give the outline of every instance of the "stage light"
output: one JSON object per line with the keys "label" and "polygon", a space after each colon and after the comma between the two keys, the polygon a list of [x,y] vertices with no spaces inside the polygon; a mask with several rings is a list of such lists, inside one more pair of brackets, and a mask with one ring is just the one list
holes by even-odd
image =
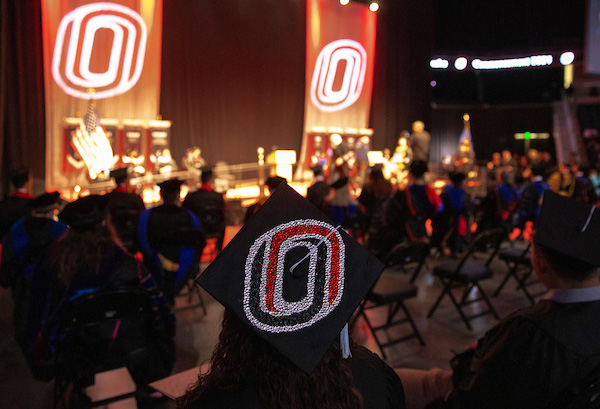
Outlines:
{"label": "stage light", "polygon": [[431,87],[435,87],[437,84],[438,83],[434,80],[432,80],[431,82],[430,80],[430,85]]}
{"label": "stage light", "polygon": [[454,67],[458,70],[464,70],[467,66],[467,59],[464,57],[459,57],[455,60],[454,65]]}
{"label": "stage light", "polygon": [[379,7],[378,3],[374,2],[370,4],[369,9],[370,11],[375,12],[379,9]]}
{"label": "stage light", "polygon": [[343,5],[343,6],[348,4],[349,2],[349,0],[340,0],[340,4]]}
{"label": "stage light", "polygon": [[575,59],[575,54],[572,52],[568,51],[561,54],[560,59],[560,63],[563,65],[569,65],[573,63]]}
{"label": "stage light", "polygon": [[552,55],[537,55],[533,56],[507,59],[489,60],[474,59],[471,64],[474,69],[481,70],[506,69],[515,68],[520,68],[551,65],[553,61]]}
{"label": "stage light", "polygon": [[448,60],[440,58],[438,58],[434,60],[430,60],[430,67],[436,69],[445,69],[449,67],[449,63]]}

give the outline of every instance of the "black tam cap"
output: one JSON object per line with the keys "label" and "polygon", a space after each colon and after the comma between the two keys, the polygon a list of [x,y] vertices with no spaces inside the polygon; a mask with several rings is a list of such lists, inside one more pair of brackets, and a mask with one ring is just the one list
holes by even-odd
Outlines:
{"label": "black tam cap", "polygon": [[176,179],[170,179],[160,183],[158,183],[158,185],[162,192],[177,192],[180,190],[180,186],[185,183],[184,182],[180,180],[175,178]]}
{"label": "black tam cap", "polygon": [[79,232],[83,232],[91,230],[100,224],[106,217],[106,211],[108,200],[108,196],[91,195],[79,199],[74,202],[68,204],[59,215],[59,220],[67,224],[73,230]]}
{"label": "black tam cap", "polygon": [[60,194],[57,190],[53,192],[45,193],[31,200],[27,205],[33,210],[41,213],[49,211],[56,207],[56,205],[60,198]]}
{"label": "black tam cap", "polygon": [[287,184],[282,184],[273,193],[252,219],[248,221],[240,231],[198,279],[198,283],[221,303],[298,367],[310,374],[346,324],[366,293],[383,269],[383,265],[342,229]]}
{"label": "black tam cap", "polygon": [[562,196],[551,191],[545,191],[539,217],[537,221],[534,242],[556,251],[596,266],[600,266],[600,210],[594,206]]}

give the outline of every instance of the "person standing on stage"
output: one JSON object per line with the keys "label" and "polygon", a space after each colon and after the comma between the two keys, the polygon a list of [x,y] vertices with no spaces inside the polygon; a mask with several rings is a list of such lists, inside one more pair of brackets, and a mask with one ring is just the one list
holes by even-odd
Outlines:
{"label": "person standing on stage", "polygon": [[421,160],[428,164],[430,153],[430,145],[431,135],[425,130],[423,121],[415,121],[412,125],[412,133],[410,137],[409,145],[412,150],[413,161]]}
{"label": "person standing on stage", "polygon": [[138,236],[144,255],[144,263],[154,276],[170,303],[174,305],[174,298],[179,291],[186,283],[189,277],[195,277],[199,270],[199,261],[205,242],[201,229],[200,221],[192,211],[182,207],[180,200],[180,186],[184,183],[176,178],[159,183],[163,204],[154,208],[145,210],[140,217],[138,228]]}

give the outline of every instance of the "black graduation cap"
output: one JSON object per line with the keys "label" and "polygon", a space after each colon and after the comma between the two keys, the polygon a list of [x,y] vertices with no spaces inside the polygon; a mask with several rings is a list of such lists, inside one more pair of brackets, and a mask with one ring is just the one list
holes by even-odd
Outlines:
{"label": "black graduation cap", "polygon": [[545,191],[544,197],[536,227],[534,242],[569,256],[596,266],[600,266],[600,210],[594,206],[562,196],[551,191]]}
{"label": "black graduation cap", "polygon": [[121,168],[115,169],[110,172],[110,177],[115,179],[116,182],[119,183],[127,178],[128,174],[128,167],[125,167]]}
{"label": "black graduation cap", "polygon": [[349,180],[347,177],[342,177],[330,185],[333,189],[339,189],[347,185]]}
{"label": "black graduation cap", "polygon": [[347,322],[384,267],[381,263],[319,210],[287,184],[281,184],[255,215],[245,225],[198,279],[198,283],[292,362],[307,373],[311,373]]}
{"label": "black graduation cap", "polygon": [[82,232],[92,230],[106,219],[106,211],[108,200],[108,196],[90,195],[79,199],[74,202],[67,204],[59,215],[59,220],[68,225],[73,231]]}
{"label": "black graduation cap", "polygon": [[177,192],[180,190],[180,186],[185,183],[184,182],[176,178],[172,179],[170,179],[157,184],[158,185],[162,192]]}
{"label": "black graduation cap", "polygon": [[41,213],[42,212],[50,211],[52,209],[56,207],[56,205],[60,198],[60,194],[57,190],[53,192],[45,193],[29,201],[27,205],[32,209]]}

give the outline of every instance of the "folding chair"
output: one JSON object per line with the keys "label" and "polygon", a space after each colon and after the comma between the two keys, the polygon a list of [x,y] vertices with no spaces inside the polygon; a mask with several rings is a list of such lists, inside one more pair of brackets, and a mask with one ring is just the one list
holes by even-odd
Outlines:
{"label": "folding chair", "polygon": [[530,254],[531,242],[524,248],[511,248],[501,249],[498,253],[498,258],[506,263],[509,270],[507,274],[494,293],[494,297],[498,296],[511,277],[512,277],[518,282],[517,290],[522,290],[532,305],[535,304],[535,297],[542,295],[546,291],[536,294],[532,294],[528,291],[527,287],[540,282],[537,280],[528,281],[531,276],[533,270],[530,259]]}
{"label": "folding chair", "polygon": [[[404,277],[400,277],[393,272],[386,270],[381,275],[373,287],[367,294],[364,301],[359,308],[359,315],[362,314],[376,341],[382,353],[383,359],[387,358],[383,348],[417,337],[420,343],[424,347],[425,343],[416,326],[408,310],[404,304],[405,299],[406,300],[417,296],[417,287],[410,283],[408,283]],[[385,316],[385,323],[382,325],[374,326],[372,321],[367,315],[366,310],[374,309],[381,307],[387,307],[387,312]],[[409,323],[413,330],[410,334],[397,337],[392,336],[389,328]],[[383,341],[377,333],[384,332],[387,340]],[[397,316],[401,309],[404,313],[404,316]]]}
{"label": "folding chair", "polygon": [[[84,388],[94,384],[94,374],[126,366],[132,375],[139,380],[143,377],[152,375],[165,376],[169,374],[172,364],[164,366],[154,374],[145,373],[148,367],[144,366],[147,361],[155,360],[160,361],[161,357],[157,356],[155,347],[160,341],[155,329],[155,312],[152,308],[149,296],[143,289],[124,288],[113,290],[101,290],[79,296],[68,304],[63,314],[58,332],[55,356],[55,406],[60,402],[66,407],[97,407],[119,400],[130,398],[140,394],[140,390],[92,403],[84,392]],[[72,383],[73,389],[70,398],[70,402],[66,402],[66,392]]]}
{"label": "folding chair", "polygon": [[[438,277],[443,285],[443,290],[428,313],[428,318],[432,317],[443,298],[448,295],[468,329],[473,330],[469,322],[473,319],[491,313],[497,320],[499,318],[488,297],[479,285],[479,281],[491,277],[493,272],[489,266],[492,260],[496,255],[505,236],[504,229],[492,229],[483,232],[475,238],[466,254],[460,260],[447,260],[439,262],[433,267],[433,275]],[[475,315],[467,316],[461,307],[482,301],[487,305],[488,309]],[[451,291],[456,288],[465,288],[459,302]],[[475,287],[478,291],[480,296],[474,299],[469,299],[469,295]],[[476,257],[481,253],[487,253],[483,260]]]}
{"label": "folding chair", "polygon": [[391,250],[385,258],[384,261],[387,266],[392,266],[399,269],[403,272],[410,273],[409,268],[413,267],[410,281],[411,285],[415,281],[422,268],[425,263],[426,259],[430,252],[430,245],[424,241],[407,241],[398,244]]}

